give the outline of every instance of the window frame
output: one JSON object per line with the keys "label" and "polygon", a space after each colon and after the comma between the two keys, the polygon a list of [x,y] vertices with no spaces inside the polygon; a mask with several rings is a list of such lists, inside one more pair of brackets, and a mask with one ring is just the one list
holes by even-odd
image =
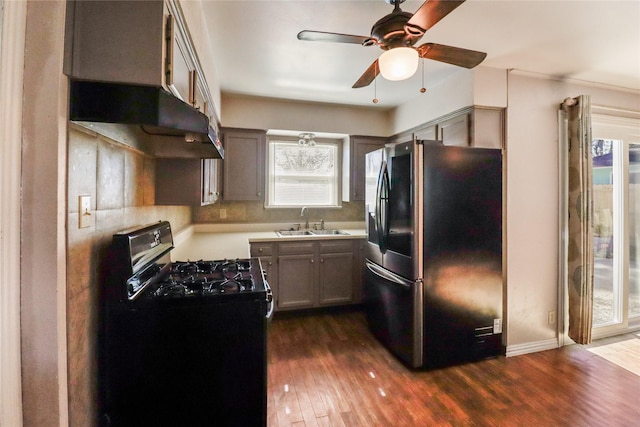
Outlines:
{"label": "window frame", "polygon": [[343,172],[342,163],[343,143],[342,139],[315,137],[316,145],[331,145],[336,147],[335,169],[336,171],[334,184],[335,200],[335,204],[318,205],[314,204],[289,204],[285,205],[277,204],[273,204],[272,200],[274,184],[273,165],[273,153],[272,144],[279,143],[297,143],[299,138],[291,136],[273,135],[267,137],[265,159],[265,196],[264,207],[268,209],[282,209],[301,208],[305,206],[321,209],[328,208],[342,208],[342,190]]}

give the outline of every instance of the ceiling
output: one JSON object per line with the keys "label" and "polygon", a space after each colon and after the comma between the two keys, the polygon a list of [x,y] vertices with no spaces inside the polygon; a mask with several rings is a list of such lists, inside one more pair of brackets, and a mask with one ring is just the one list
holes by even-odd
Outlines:
{"label": "ceiling", "polygon": [[[399,105],[421,95],[423,73],[420,68],[412,78],[399,82],[388,81],[380,76],[368,88],[352,89],[354,83],[382,51],[377,46],[367,47],[354,44],[300,41],[295,36],[303,29],[368,36],[374,22],[393,10],[384,0],[274,0],[244,1],[202,0],[222,92],[264,97],[389,108]],[[547,0],[525,1],[495,0],[468,0],[426,32],[416,45],[431,42],[486,52],[487,56],[481,66],[503,69],[512,69],[621,87],[640,91],[640,2],[635,0]],[[428,89],[462,68],[430,60],[424,60],[424,86]],[[400,6],[404,11],[415,12],[424,1],[407,0]],[[379,103],[373,104],[374,93]]]}

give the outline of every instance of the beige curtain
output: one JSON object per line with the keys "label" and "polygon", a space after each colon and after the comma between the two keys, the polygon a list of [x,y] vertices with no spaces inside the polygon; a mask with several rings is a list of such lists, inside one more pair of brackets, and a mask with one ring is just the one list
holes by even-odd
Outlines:
{"label": "beige curtain", "polygon": [[591,342],[592,323],[594,270],[593,259],[594,254],[593,241],[593,201],[591,134],[591,109],[590,96],[582,95],[578,97],[566,99],[561,108],[566,111],[568,122],[567,142],[568,200],[568,222],[567,275],[569,318],[568,336],[577,343],[584,344]]}

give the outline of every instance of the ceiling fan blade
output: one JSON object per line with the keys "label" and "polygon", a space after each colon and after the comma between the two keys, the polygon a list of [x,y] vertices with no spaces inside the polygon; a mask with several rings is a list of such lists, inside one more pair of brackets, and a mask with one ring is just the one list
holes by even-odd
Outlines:
{"label": "ceiling fan blade", "polygon": [[297,37],[299,40],[310,41],[319,41],[330,42],[361,44],[360,45],[373,40],[374,41],[376,40],[369,36],[362,36],[342,34],[337,33],[314,31],[304,30],[298,33]]}
{"label": "ceiling fan blade", "polygon": [[423,30],[422,34],[432,27],[456,8],[462,4],[466,0],[427,0],[415,13],[409,20],[405,26],[410,28],[412,33],[414,31],[418,32],[415,27]]}
{"label": "ceiling fan blade", "polygon": [[467,68],[472,68],[480,64],[485,58],[487,54],[483,52],[476,51],[460,48],[432,43],[426,43],[416,48],[420,57],[430,59],[455,65]]}
{"label": "ceiling fan blade", "polygon": [[351,88],[359,88],[368,86],[375,79],[379,73],[378,59],[376,59],[368,68],[358,80]]}

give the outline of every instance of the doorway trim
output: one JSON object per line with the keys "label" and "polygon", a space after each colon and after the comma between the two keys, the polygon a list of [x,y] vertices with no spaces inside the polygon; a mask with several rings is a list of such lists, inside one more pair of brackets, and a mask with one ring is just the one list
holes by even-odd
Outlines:
{"label": "doorway trim", "polygon": [[0,375],[2,379],[0,387],[0,425],[21,427],[23,423],[20,327],[20,295],[21,283],[20,279],[21,189],[21,164],[23,77],[27,10],[27,2],[6,1],[0,0],[0,18],[2,23],[0,37],[0,231],[0,318]]}

